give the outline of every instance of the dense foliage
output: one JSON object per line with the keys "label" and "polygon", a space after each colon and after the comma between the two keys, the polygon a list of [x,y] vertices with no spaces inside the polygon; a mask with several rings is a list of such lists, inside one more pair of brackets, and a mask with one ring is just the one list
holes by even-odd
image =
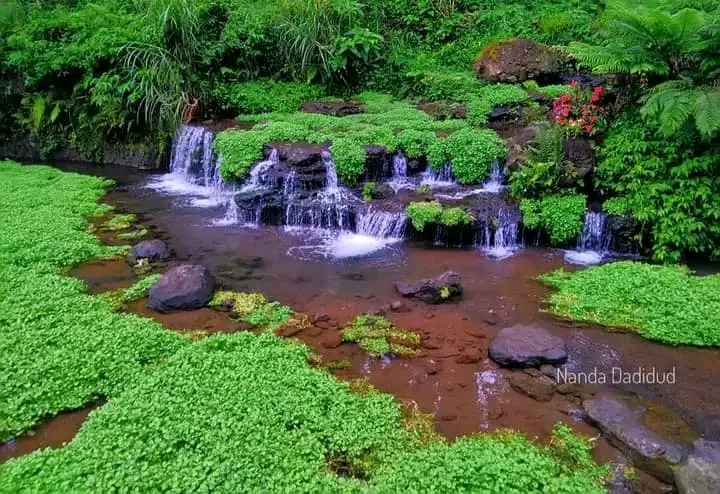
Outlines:
{"label": "dense foliage", "polygon": [[627,261],[623,261],[595,267],[582,271],[570,273],[561,270],[545,275],[540,279],[558,290],[549,297],[550,310],[557,315],[570,319],[596,323],[606,326],[633,330],[647,338],[675,345],[682,344],[704,346],[720,346],[720,276],[693,276],[684,268],[668,266],[659,266]]}
{"label": "dense foliage", "polygon": [[365,145],[381,145],[392,151],[402,150],[410,157],[428,155],[432,166],[440,168],[448,161],[452,161],[454,174],[461,183],[477,183],[486,176],[493,160],[502,156],[506,149],[502,139],[492,130],[471,128],[465,120],[434,120],[430,115],[403,102],[372,93],[364,93],[357,98],[365,104],[367,112],[340,117],[301,112],[242,115],[238,119],[259,122],[249,130],[229,130],[220,134],[214,142],[215,149],[223,155],[222,172],[227,179],[243,179],[253,164],[262,157],[263,144],[270,142],[283,141],[295,142],[300,141],[320,144],[329,143],[338,175],[346,184],[354,184],[365,171]]}
{"label": "dense foliage", "polygon": [[413,226],[417,231],[422,232],[426,225],[435,223],[451,227],[459,225],[464,225],[472,223],[475,219],[470,213],[459,207],[448,207],[444,206],[438,201],[431,201],[429,202],[412,202],[407,206],[405,211]]}
{"label": "dense foliage", "polygon": [[[15,491],[52,492],[164,491],[273,492],[394,492],[413,485],[456,492],[470,485],[494,492],[558,492],[580,494],[603,492],[601,481],[608,472],[591,461],[591,443],[559,425],[549,445],[538,445],[515,433],[490,434],[446,444],[390,397],[367,388],[364,393],[307,364],[312,355],[306,346],[276,337],[271,330],[298,315],[257,293],[217,292],[210,305],[229,307],[233,316],[248,321],[264,331],[211,336],[196,342],[168,331],[151,320],[117,312],[108,299],[122,303],[143,295],[158,276],[144,278],[128,289],[99,296],[86,295],[84,282],[57,274],[60,269],[90,258],[117,254],[118,249],[103,247],[89,232],[85,216],[108,212],[96,203],[108,182],[51,169],[5,162],[0,163],[0,252],[1,376],[0,441],[18,435],[43,417],[105,397],[109,402],[92,412],[74,440],[60,449],[44,449],[0,465],[0,485]],[[386,322],[359,318],[346,329],[346,337],[362,341],[376,334],[350,334],[361,326],[377,323],[392,351],[398,337],[417,344],[417,335],[398,331]],[[433,471],[417,468],[418,463],[432,465]]]}
{"label": "dense foliage", "polygon": [[[182,346],[183,341],[150,320],[116,313],[112,304],[102,298],[86,295],[84,282],[57,274],[60,269],[93,257],[108,257],[117,253],[117,249],[100,246],[96,237],[86,233],[87,224],[82,216],[100,214],[108,210],[96,203],[107,183],[95,178],[65,173],[46,167],[22,167],[14,163],[0,162],[0,275],[0,404],[0,442],[22,432],[45,417],[67,409],[79,408],[103,397],[113,397],[146,374],[149,365],[170,355]],[[123,297],[134,296],[131,289]]]}
{"label": "dense foliage", "polygon": [[559,246],[574,241],[582,230],[583,215],[586,208],[586,198],[578,194],[569,194],[567,195],[559,195],[547,196],[541,200],[527,199],[523,200],[520,204],[524,226],[531,229],[541,228],[548,232],[551,245]]}

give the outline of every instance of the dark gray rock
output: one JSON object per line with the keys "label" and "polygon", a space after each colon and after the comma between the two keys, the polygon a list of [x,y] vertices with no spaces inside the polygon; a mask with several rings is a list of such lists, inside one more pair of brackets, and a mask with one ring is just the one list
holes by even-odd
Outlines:
{"label": "dark gray rock", "polygon": [[589,423],[598,427],[612,445],[629,457],[635,466],[663,482],[672,484],[674,480],[673,467],[684,461],[692,449],[692,443],[697,437],[685,422],[660,405],[634,397],[605,395],[582,402]]}
{"label": "dark gray rock", "polygon": [[447,271],[434,278],[424,279],[414,282],[409,283],[399,282],[395,282],[395,288],[403,297],[412,297],[427,303],[436,304],[460,298],[463,292],[460,275],[452,271]]}
{"label": "dark gray rock", "polygon": [[152,286],[149,292],[148,307],[161,312],[182,309],[196,309],[204,306],[211,300],[216,284],[214,276],[204,267],[200,265],[181,265],[166,272],[156,284]]}
{"label": "dark gray rock", "polygon": [[708,441],[700,439],[694,443],[694,451],[681,466],[675,470],[675,483],[680,494],[715,494],[720,493],[720,442],[716,441]]}
{"label": "dark gray rock", "polygon": [[396,194],[392,187],[385,183],[377,183],[373,189],[372,194],[372,199],[380,200],[384,200],[392,197]]}
{"label": "dark gray rock", "polygon": [[129,264],[135,264],[142,259],[146,259],[150,262],[164,261],[169,258],[169,253],[167,245],[162,241],[157,239],[141,241],[133,246],[127,259]]}
{"label": "dark gray rock", "polygon": [[365,160],[365,181],[381,183],[386,177],[388,165],[390,159],[390,154],[385,147],[377,145],[367,145],[362,147],[366,153]]}
{"label": "dark gray rock", "polygon": [[563,364],[567,359],[567,351],[565,343],[562,339],[551,334],[543,328],[536,326],[516,325],[501,330],[489,345],[489,355],[494,361],[503,366],[510,367],[538,367],[544,364]]}
{"label": "dark gray rock", "polygon": [[563,153],[566,160],[574,166],[577,178],[582,179],[594,170],[596,158],[595,155],[595,143],[587,138],[580,137],[566,140],[563,146]]}
{"label": "dark gray rock", "polygon": [[496,82],[511,83],[517,83],[532,79],[544,84],[557,82],[562,71],[567,63],[567,58],[560,52],[547,46],[525,39],[513,39],[505,41],[494,42],[485,47],[478,57],[475,64],[476,72],[479,78]]}

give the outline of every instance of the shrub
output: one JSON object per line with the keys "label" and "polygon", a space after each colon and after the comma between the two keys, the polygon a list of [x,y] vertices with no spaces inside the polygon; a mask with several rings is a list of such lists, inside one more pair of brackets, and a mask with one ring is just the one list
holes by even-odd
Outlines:
{"label": "shrub", "polygon": [[240,83],[222,84],[214,90],[213,96],[221,102],[225,111],[231,110],[237,113],[268,113],[272,112],[291,113],[299,110],[303,102],[321,99],[325,95],[323,87],[294,82],[282,82],[269,79],[261,79],[255,81]]}
{"label": "shrub", "polygon": [[539,228],[547,230],[552,245],[561,245],[575,240],[582,230],[583,215],[585,210],[586,200],[585,196],[577,194],[548,196],[540,200],[525,199],[521,201],[520,206],[523,217],[524,226],[531,229]]}

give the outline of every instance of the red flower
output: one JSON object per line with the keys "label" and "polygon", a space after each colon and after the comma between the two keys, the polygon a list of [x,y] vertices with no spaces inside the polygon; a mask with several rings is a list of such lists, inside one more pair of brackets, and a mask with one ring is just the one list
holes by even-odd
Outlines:
{"label": "red flower", "polygon": [[577,86],[577,82],[576,80],[572,80],[570,83],[570,86],[574,88]]}
{"label": "red flower", "polygon": [[583,128],[587,134],[591,134],[592,130],[592,126],[588,124],[585,124]]}

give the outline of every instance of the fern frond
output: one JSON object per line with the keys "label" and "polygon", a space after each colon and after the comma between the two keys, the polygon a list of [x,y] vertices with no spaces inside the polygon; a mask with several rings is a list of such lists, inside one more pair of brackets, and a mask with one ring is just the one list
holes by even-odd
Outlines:
{"label": "fern frond", "polygon": [[720,88],[716,87],[709,87],[696,90],[697,96],[695,102],[695,119],[698,130],[704,138],[713,138],[720,130]]}

